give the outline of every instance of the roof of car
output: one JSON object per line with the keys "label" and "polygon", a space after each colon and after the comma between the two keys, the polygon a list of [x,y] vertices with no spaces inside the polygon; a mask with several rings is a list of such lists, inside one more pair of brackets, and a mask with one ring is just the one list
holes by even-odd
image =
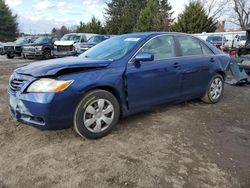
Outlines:
{"label": "roof of car", "polygon": [[176,32],[142,32],[140,33],[136,33],[124,34],[120,36],[131,37],[135,37],[144,38],[153,37],[166,34],[181,35],[186,35],[190,36],[189,34]]}

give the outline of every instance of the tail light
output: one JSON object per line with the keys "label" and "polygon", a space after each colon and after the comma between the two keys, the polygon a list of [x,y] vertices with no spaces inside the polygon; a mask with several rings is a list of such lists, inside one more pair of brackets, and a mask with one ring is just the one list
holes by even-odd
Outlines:
{"label": "tail light", "polygon": [[236,50],[230,50],[229,52],[230,56],[236,56]]}

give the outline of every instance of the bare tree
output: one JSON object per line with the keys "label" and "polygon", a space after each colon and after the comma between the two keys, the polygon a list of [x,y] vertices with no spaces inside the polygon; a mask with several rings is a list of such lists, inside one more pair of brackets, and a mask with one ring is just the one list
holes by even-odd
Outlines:
{"label": "bare tree", "polygon": [[246,29],[246,25],[249,23],[250,19],[250,1],[248,0],[231,0],[231,1],[230,5],[234,12],[234,13],[231,17],[230,21],[235,24],[240,26],[242,30],[244,30]]}
{"label": "bare tree", "polygon": [[207,15],[214,18],[216,20],[217,20],[221,17],[224,17],[225,10],[227,9],[227,6],[226,6],[230,0],[201,0],[201,2],[203,6],[206,11]]}

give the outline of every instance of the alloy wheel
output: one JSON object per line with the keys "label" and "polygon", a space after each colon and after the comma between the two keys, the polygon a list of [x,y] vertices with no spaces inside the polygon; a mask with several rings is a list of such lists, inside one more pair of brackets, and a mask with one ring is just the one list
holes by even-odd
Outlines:
{"label": "alloy wheel", "polygon": [[96,100],[95,100],[88,105],[84,113],[83,119],[84,121],[84,125],[90,132],[97,133],[103,132],[105,130],[110,126],[113,121],[114,117],[114,108],[111,102],[106,99],[98,99]]}
{"label": "alloy wheel", "polygon": [[221,95],[223,90],[223,83],[221,79],[219,78],[215,78],[212,83],[210,88],[210,92],[211,98],[214,100],[218,100],[216,99],[220,98]]}

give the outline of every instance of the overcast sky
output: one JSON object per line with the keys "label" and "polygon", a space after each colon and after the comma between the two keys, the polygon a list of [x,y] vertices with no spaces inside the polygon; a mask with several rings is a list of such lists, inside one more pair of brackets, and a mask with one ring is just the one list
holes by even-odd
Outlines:
{"label": "overcast sky", "polygon": [[[34,34],[49,32],[51,31],[53,27],[60,27],[63,25],[70,26],[74,25],[78,25],[80,21],[87,22],[91,19],[92,16],[95,16],[102,21],[104,21],[103,13],[106,6],[105,2],[108,0],[6,0],[6,2],[14,12],[18,14],[19,27],[22,32]],[[175,18],[183,9],[185,4],[189,0],[170,0],[174,13]]]}

